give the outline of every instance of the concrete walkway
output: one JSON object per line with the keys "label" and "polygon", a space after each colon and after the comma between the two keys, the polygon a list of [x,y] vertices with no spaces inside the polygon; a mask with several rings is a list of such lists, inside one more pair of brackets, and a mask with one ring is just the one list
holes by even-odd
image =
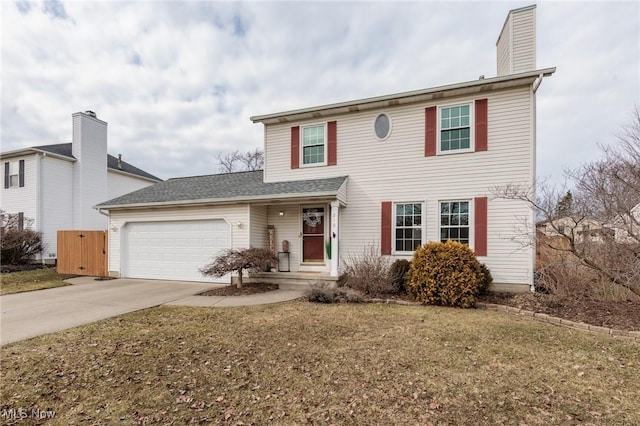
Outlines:
{"label": "concrete walkway", "polygon": [[0,328],[0,345],[6,344],[50,333],[139,310],[165,304],[187,306],[207,306],[224,307],[275,303],[300,298],[305,290],[293,289],[282,289],[277,291],[245,296],[222,297],[210,296],[195,296],[200,293],[222,285],[218,284],[134,279],[120,279],[101,281],[96,281],[94,277],[79,277],[66,281],[74,285],[49,289],[0,296],[1,321]]}

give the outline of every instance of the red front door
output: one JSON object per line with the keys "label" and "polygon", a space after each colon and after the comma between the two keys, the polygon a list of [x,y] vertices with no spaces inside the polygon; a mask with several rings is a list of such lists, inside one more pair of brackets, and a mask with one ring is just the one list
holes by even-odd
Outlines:
{"label": "red front door", "polygon": [[322,207],[316,207],[312,208],[302,208],[302,218],[303,262],[324,262],[324,239],[325,217],[325,209]]}

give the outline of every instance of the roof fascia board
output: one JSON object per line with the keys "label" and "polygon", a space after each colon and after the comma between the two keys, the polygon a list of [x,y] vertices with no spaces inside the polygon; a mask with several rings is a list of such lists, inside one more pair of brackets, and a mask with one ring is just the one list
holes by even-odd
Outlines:
{"label": "roof fascia board", "polygon": [[309,193],[301,193],[281,194],[265,195],[246,197],[236,197],[209,199],[192,200],[157,202],[124,204],[106,205],[99,205],[93,206],[94,209],[103,210],[110,210],[131,209],[157,207],[168,207],[173,206],[180,207],[210,205],[218,205],[240,203],[248,203],[253,204],[268,201],[272,201],[300,199],[314,199],[325,198],[336,199],[337,195],[337,191],[325,191],[327,192]]}
{"label": "roof fascia board", "polygon": [[11,158],[21,156],[36,154],[41,154],[46,157],[51,157],[71,162],[75,162],[78,161],[74,158],[63,155],[53,153],[48,151],[42,150],[35,148],[25,148],[17,150],[5,152],[0,154],[0,158]]}
{"label": "roof fascia board", "polygon": [[251,121],[255,123],[260,122],[267,124],[282,123],[306,119],[310,119],[353,112],[362,111],[403,104],[407,104],[443,98],[490,91],[532,84],[540,75],[549,76],[555,72],[556,67],[543,69],[473,81],[383,96],[307,108],[251,117]]}
{"label": "roof fascia board", "polygon": [[131,173],[121,170],[108,167],[107,170],[114,173],[124,175],[129,177],[133,177],[138,179],[145,180],[151,182],[157,183],[162,181],[161,179],[155,180],[157,179],[152,179],[147,177],[132,173]]}

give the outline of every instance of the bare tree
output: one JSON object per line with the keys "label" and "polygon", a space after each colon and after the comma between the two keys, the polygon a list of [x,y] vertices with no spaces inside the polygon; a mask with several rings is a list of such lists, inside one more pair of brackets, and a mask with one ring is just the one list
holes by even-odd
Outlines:
{"label": "bare tree", "polygon": [[[563,267],[576,267],[576,271],[587,271],[582,275],[583,281],[598,280],[627,294],[627,289],[640,296],[640,110],[636,109],[631,123],[618,138],[618,145],[602,147],[603,158],[583,165],[567,172],[565,184],[560,188],[541,182],[535,190],[515,185],[509,185],[493,189],[497,197],[521,201],[530,204],[535,210],[545,232],[539,233],[537,241],[530,239],[530,243],[559,254]],[[554,273],[567,280],[566,270]],[[568,183],[572,183],[574,188],[570,193],[565,190]]]}
{"label": "bare tree", "polygon": [[219,153],[216,156],[220,172],[229,173],[239,171],[251,171],[262,170],[264,166],[264,153],[257,148],[254,150],[249,150],[245,152],[242,152],[237,149],[236,150],[225,154]]}
{"label": "bare tree", "polygon": [[199,270],[205,276],[221,277],[232,272],[237,272],[238,276],[237,284],[237,288],[242,288],[243,284],[243,270],[265,270],[278,263],[277,257],[267,249],[251,247],[246,249],[227,249],[213,259],[214,260]]}

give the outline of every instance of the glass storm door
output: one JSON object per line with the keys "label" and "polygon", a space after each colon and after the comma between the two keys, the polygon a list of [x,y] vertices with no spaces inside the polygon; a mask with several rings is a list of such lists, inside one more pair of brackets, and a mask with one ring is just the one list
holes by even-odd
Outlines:
{"label": "glass storm door", "polygon": [[322,207],[316,207],[312,208],[302,208],[302,258],[303,262],[324,262],[324,240],[325,218],[325,209]]}

